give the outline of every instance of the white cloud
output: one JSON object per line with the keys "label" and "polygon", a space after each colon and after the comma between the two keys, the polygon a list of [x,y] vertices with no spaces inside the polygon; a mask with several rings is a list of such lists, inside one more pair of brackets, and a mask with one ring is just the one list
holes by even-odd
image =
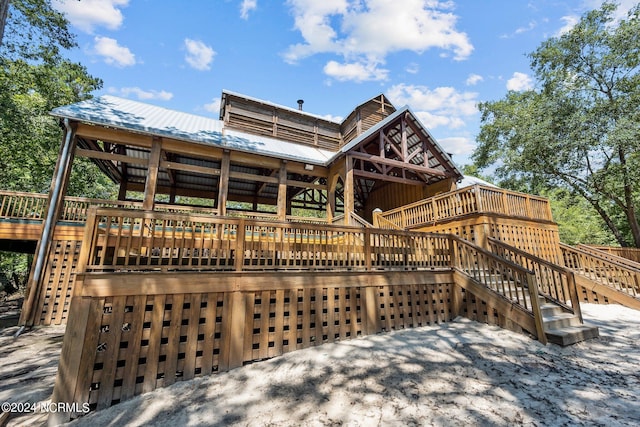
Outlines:
{"label": "white cloud", "polygon": [[[618,7],[613,14],[614,22],[616,22],[627,18],[627,12],[637,5],[637,0],[617,0]],[[570,31],[580,20],[581,16],[577,14],[567,15],[560,18],[560,20],[564,22],[563,26],[554,34],[558,37]],[[600,9],[604,1],[605,0],[583,0],[581,6],[576,9],[584,13],[590,10]]]}
{"label": "white cloud", "polygon": [[257,0],[243,0],[241,4],[241,18],[246,20],[249,16],[249,13],[257,8]]}
{"label": "white cloud", "polygon": [[530,21],[528,25],[524,27],[520,27],[515,30],[515,34],[520,34],[531,31],[537,27],[537,23],[534,21]]}
{"label": "white cloud", "polygon": [[[472,53],[473,47],[466,34],[456,29],[457,16],[452,13],[453,2],[436,0],[403,0],[401,7],[396,0],[326,0],[321,2],[314,0],[288,0],[294,19],[294,26],[300,33],[305,42],[289,46],[283,55],[286,62],[293,63],[318,53],[331,53],[343,57],[345,63],[352,64],[384,63],[386,56],[393,52],[408,50],[420,53],[433,48],[441,49],[456,60],[466,59]],[[329,71],[338,63],[334,61]]]}
{"label": "white cloud", "polygon": [[[474,151],[476,147],[475,142],[471,139],[467,137],[446,137],[444,138],[439,138],[438,142],[445,152],[449,153],[454,155],[465,156],[471,155]],[[454,156],[454,163],[456,160]]]}
{"label": "white cloud", "polygon": [[569,31],[579,22],[580,18],[579,16],[575,15],[569,15],[561,17],[561,19],[564,23],[564,25],[559,29],[555,35],[555,36],[559,36]]}
{"label": "white cloud", "polygon": [[506,86],[508,90],[518,91],[529,90],[533,88],[533,81],[531,77],[527,74],[518,72],[514,72],[512,78],[507,81]]}
{"label": "white cloud", "polygon": [[469,75],[465,83],[466,83],[467,86],[473,86],[480,82],[481,82],[485,79],[480,75],[476,74],[474,74],[473,73]]}
{"label": "white cloud", "polygon": [[82,31],[91,34],[96,27],[104,27],[111,30],[115,30],[121,27],[124,18],[120,9],[128,6],[129,0],[84,0],[80,1],[72,0],[52,0],[52,6],[57,10],[65,14],[71,24]]}
{"label": "white cloud", "polygon": [[[619,5],[613,16],[616,22],[622,19],[626,19],[628,11],[637,5],[637,0],[618,0],[615,2]],[[596,9],[598,9],[603,5],[604,0],[583,0],[582,9],[585,11]]]}
{"label": "white cloud", "polygon": [[213,49],[202,42],[186,38],[184,41],[184,45],[187,52],[185,59],[188,64],[193,68],[201,71],[210,69],[210,66],[216,53]]}
{"label": "white cloud", "polygon": [[173,94],[164,90],[156,91],[158,90],[144,90],[138,87],[126,87],[118,89],[111,87],[113,88],[109,88],[109,93],[116,94],[125,97],[129,97],[134,96],[140,100],[158,100],[167,101],[173,99]]}
{"label": "white cloud", "polygon": [[405,71],[411,74],[416,74],[419,72],[420,68],[418,64],[416,63],[410,63],[405,69]]}
{"label": "white cloud", "polygon": [[217,117],[219,116],[221,104],[221,99],[219,98],[214,98],[211,103],[205,104],[204,107],[205,110],[213,114]]}
{"label": "white cloud", "polygon": [[94,52],[102,57],[107,64],[123,67],[131,66],[136,64],[135,56],[127,47],[121,46],[118,44],[117,40],[107,37],[96,36],[94,39]]}
{"label": "white cloud", "polygon": [[379,68],[377,63],[363,63],[361,62],[341,64],[335,61],[329,61],[325,66],[323,70],[329,76],[339,81],[353,81],[357,82],[372,81],[383,81],[388,79],[388,70]]}
{"label": "white cloud", "polygon": [[439,87],[432,90],[424,86],[399,84],[392,87],[385,92],[392,103],[398,106],[409,105],[418,117],[429,130],[442,126],[452,129],[462,128],[465,124],[465,118],[475,115],[478,111],[476,106],[478,93],[472,92],[459,92],[453,87]]}

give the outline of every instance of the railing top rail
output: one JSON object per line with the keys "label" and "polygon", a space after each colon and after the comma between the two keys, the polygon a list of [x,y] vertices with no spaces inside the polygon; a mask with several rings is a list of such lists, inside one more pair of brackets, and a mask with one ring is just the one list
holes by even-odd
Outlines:
{"label": "railing top rail", "polygon": [[520,249],[514,246],[508,244],[498,239],[492,237],[488,237],[488,240],[493,243],[503,247],[531,260],[535,262],[546,266],[553,270],[569,274],[574,272],[570,269],[564,266],[560,266],[542,258],[536,256]]}
{"label": "railing top rail", "polygon": [[[473,185],[449,192],[418,201],[396,208],[382,212],[381,216],[385,217],[409,210],[427,204],[436,202],[436,201],[454,197],[458,195],[467,193],[471,194],[476,193],[493,193],[508,196],[515,196],[548,204],[548,200],[544,197],[517,192],[496,187],[492,187],[479,185]],[[551,220],[551,218],[546,218],[544,219]]]}
{"label": "railing top rail", "polygon": [[370,228],[365,228],[357,226],[322,224],[316,224],[308,222],[297,222],[276,220],[267,219],[269,220],[229,216],[211,216],[194,213],[151,211],[106,207],[92,206],[89,212],[93,211],[96,216],[129,217],[164,220],[171,221],[200,222],[216,224],[232,224],[237,225],[242,224],[254,226],[293,228],[301,228],[311,230],[324,230],[342,232],[363,232],[363,230],[368,230],[385,234],[389,234],[419,237],[429,236],[443,238],[449,237],[445,234],[416,232],[401,230],[394,230]]}
{"label": "railing top rail", "polygon": [[496,262],[507,265],[509,267],[522,273],[529,274],[536,274],[532,271],[511,261],[500,257],[493,253],[475,244],[458,236],[454,235],[442,235],[447,236],[452,239],[467,246],[472,248],[482,254],[495,260]]}
{"label": "railing top rail", "polygon": [[3,196],[16,196],[25,197],[42,198],[46,198],[48,197],[48,193],[37,193],[23,192],[7,190],[0,190],[0,195]]}
{"label": "railing top rail", "polygon": [[[609,260],[617,263],[622,264],[635,271],[640,272],[640,263],[634,261],[620,256],[613,253],[605,252],[605,250],[601,250],[596,247],[592,247],[587,245],[582,244],[578,244],[577,247],[579,249],[589,253]],[[610,257],[614,257],[613,259]]]}
{"label": "railing top rail", "polygon": [[575,253],[579,254],[583,256],[590,257],[596,259],[601,262],[605,263],[627,270],[631,270],[635,272],[640,272],[635,268],[629,266],[624,263],[617,261],[608,259],[607,257],[599,255],[589,251],[571,246],[563,243],[560,243],[561,250]]}

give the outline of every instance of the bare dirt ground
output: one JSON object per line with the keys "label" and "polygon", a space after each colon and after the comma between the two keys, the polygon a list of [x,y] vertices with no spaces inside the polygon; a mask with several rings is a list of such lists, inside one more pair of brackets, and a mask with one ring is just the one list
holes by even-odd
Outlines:
{"label": "bare dirt ground", "polygon": [[[70,424],[81,426],[262,426],[335,425],[358,426],[461,426],[518,426],[638,426],[640,419],[640,312],[615,305],[605,306],[584,304],[584,319],[600,328],[600,338],[565,348],[551,345],[545,347],[525,336],[460,318],[451,323],[372,336],[307,349],[217,375],[201,378],[160,389],[76,420]],[[52,390],[63,330],[59,328],[39,328],[14,339],[15,326],[0,330],[0,401],[46,401]],[[7,425],[37,425],[45,420],[44,414],[13,414]]]}

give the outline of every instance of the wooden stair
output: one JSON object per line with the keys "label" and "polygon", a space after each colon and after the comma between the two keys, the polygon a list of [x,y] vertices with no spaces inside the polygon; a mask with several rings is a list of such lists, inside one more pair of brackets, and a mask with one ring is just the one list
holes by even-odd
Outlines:
{"label": "wooden stair", "polygon": [[549,302],[542,296],[540,299],[540,305],[545,333],[548,341],[558,345],[565,346],[571,345],[583,341],[599,337],[599,328],[582,322],[579,316],[565,311],[562,307],[553,303]]}

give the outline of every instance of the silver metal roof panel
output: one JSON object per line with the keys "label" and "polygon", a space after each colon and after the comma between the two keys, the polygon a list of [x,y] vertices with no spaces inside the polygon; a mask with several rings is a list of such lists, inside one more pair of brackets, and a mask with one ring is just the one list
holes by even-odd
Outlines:
{"label": "silver metal roof panel", "polygon": [[326,165],[335,153],[330,151],[265,137],[257,136],[233,130],[225,129],[221,120],[185,113],[113,96],[106,95],[97,98],[66,106],[56,108],[50,112],[53,116],[86,122],[161,137],[166,137],[191,142],[201,143],[218,147],[318,165]]}

